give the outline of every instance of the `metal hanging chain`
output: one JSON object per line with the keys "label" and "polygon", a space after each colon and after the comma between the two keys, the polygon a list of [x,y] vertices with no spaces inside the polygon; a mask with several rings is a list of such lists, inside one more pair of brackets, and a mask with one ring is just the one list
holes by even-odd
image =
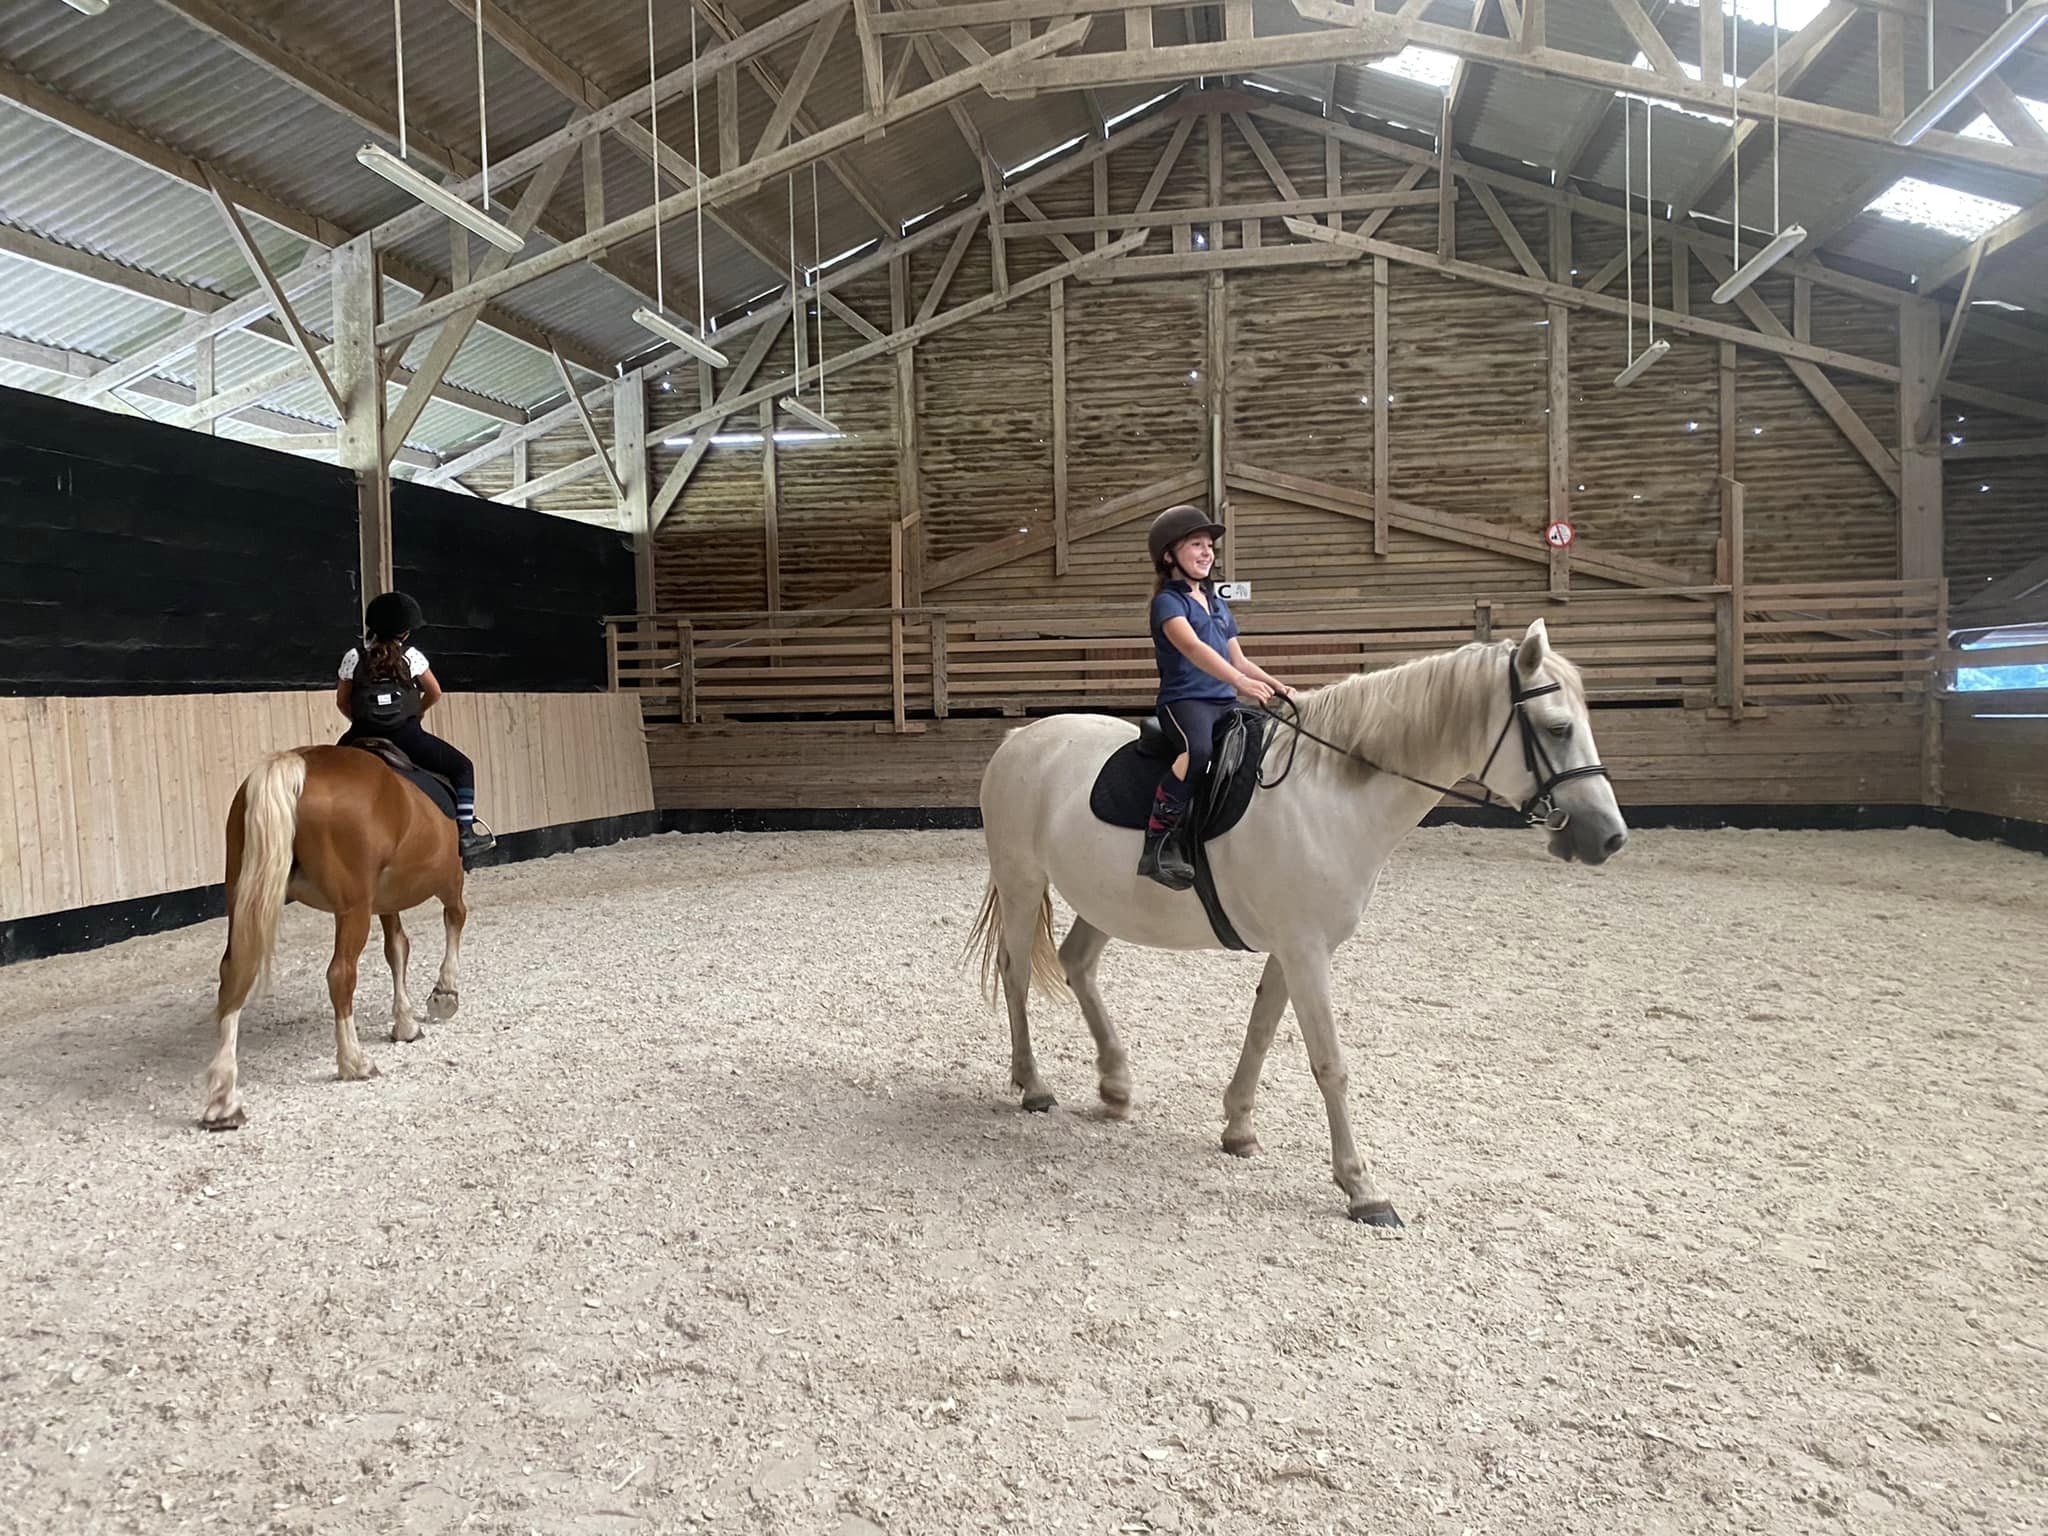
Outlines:
{"label": "metal hanging chain", "polygon": [[486,107],[484,44],[483,0],[473,0],[476,20],[475,41],[479,102],[480,155],[482,182],[482,205],[488,209],[490,202],[490,165]]}
{"label": "metal hanging chain", "polygon": [[701,146],[701,120],[699,106],[701,90],[701,81],[698,74],[698,21],[696,4],[690,6],[691,30],[691,95],[693,142],[692,160],[697,184],[697,205],[695,221],[696,277],[698,304],[698,334],[701,339],[707,332],[704,258],[703,253],[703,187],[705,175]]}
{"label": "metal hanging chain", "polygon": [[1739,110],[1740,73],[1739,64],[1740,32],[1739,0],[1730,0],[1734,13],[1731,29],[1729,73],[1731,89],[1731,120],[1733,208],[1732,233],[1732,263],[1735,270],[1741,269],[1740,241],[1741,219],[1740,115]]}
{"label": "metal hanging chain", "polygon": [[1627,361],[1633,363],[1635,356],[1634,340],[1635,324],[1633,289],[1633,214],[1631,203],[1633,196],[1632,165],[1632,142],[1630,97],[1623,93],[1624,123],[1624,252],[1627,281]]}
{"label": "metal hanging chain", "polygon": [[394,26],[396,46],[397,97],[399,128],[399,147],[401,160],[408,158],[408,138],[405,102],[405,82],[402,13],[402,0],[393,0]]}
{"label": "metal hanging chain", "polygon": [[[656,206],[661,200],[660,143],[658,128],[658,110],[659,92],[655,89],[656,75],[654,0],[647,0],[647,27],[650,87],[650,125],[653,201]],[[656,313],[666,315],[665,300],[662,225],[657,215],[654,229],[656,266]]]}
{"label": "metal hanging chain", "polygon": [[816,290],[818,383],[819,389],[819,412],[821,416],[827,415],[826,402],[824,315],[822,276],[822,247],[820,229],[817,161],[813,160],[811,167],[813,202],[813,283]]}

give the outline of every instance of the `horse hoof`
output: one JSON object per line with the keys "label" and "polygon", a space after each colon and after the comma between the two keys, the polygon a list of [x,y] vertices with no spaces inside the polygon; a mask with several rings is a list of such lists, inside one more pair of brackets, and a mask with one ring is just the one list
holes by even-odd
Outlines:
{"label": "horse hoof", "polygon": [[242,1107],[238,1106],[228,1114],[216,1118],[202,1117],[201,1124],[203,1128],[211,1132],[220,1132],[237,1130],[243,1127],[246,1121],[246,1114]]}
{"label": "horse hoof", "polygon": [[1022,1100],[1022,1106],[1025,1111],[1032,1113],[1047,1113],[1055,1107],[1057,1101],[1054,1095],[1049,1092],[1027,1093]]}
{"label": "horse hoof", "polygon": [[1128,1086],[1104,1084],[1099,1086],[1099,1098],[1109,1116],[1116,1119],[1128,1118],[1131,1107],[1131,1094]]}
{"label": "horse hoof", "polygon": [[437,1022],[445,1022],[457,1013],[459,1006],[459,991],[436,989],[430,996],[428,1008],[429,1018]]}
{"label": "horse hoof", "polygon": [[418,1027],[416,1023],[411,1025],[411,1033],[401,1033],[401,1026],[395,1023],[392,1027],[390,1038],[395,1043],[416,1043],[427,1038],[424,1030]]}
{"label": "horse hoof", "polygon": [[1241,1158],[1249,1158],[1259,1155],[1263,1149],[1255,1135],[1248,1134],[1235,1138],[1226,1136],[1222,1143],[1223,1149],[1227,1154]]}
{"label": "horse hoof", "polygon": [[1395,1229],[1403,1228],[1405,1224],[1397,1214],[1391,1200],[1380,1200],[1353,1206],[1349,1212],[1350,1219],[1363,1225],[1380,1228]]}

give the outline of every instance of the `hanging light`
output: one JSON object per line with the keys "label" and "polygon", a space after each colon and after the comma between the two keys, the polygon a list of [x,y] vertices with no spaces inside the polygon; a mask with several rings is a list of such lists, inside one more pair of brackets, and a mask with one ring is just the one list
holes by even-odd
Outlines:
{"label": "hanging light", "polygon": [[[1735,271],[1712,292],[1713,303],[1726,304],[1747,290],[1758,278],[1803,243],[1808,234],[1803,226],[1782,224],[1780,205],[1780,134],[1779,105],[1782,75],[1779,57],[1782,34],[1779,28],[1777,0],[1772,1],[1773,46],[1772,53],[1772,180],[1774,237],[1746,263],[1740,258],[1740,111],[1732,112],[1731,135],[1734,146],[1734,215],[1732,230]],[[1739,2],[1733,33],[1730,69],[1731,101],[1739,103]]]}
{"label": "hanging light", "polygon": [[1624,195],[1625,262],[1628,272],[1628,328],[1629,362],[1613,381],[1616,389],[1627,387],[1671,351],[1668,340],[1655,337],[1654,228],[1652,221],[1653,150],[1652,103],[1645,102],[1646,173],[1644,195],[1647,269],[1646,308],[1649,329],[1647,345],[1641,353],[1634,353],[1633,255],[1632,250],[1632,156],[1628,97],[1624,95],[1625,190]]}
{"label": "hanging light", "polygon": [[2048,22],[2048,0],[2029,0],[2010,11],[2005,20],[1962,64],[1891,131],[1890,140],[1896,146],[1911,146]]}
{"label": "hanging light", "polygon": [[[364,144],[355,156],[360,164],[509,254],[523,250],[526,238],[479,207],[472,206],[407,163],[408,139],[404,81],[402,0],[393,0],[397,71],[399,151],[395,156],[375,143]],[[489,204],[489,159],[483,67],[482,7],[477,7],[476,56],[477,60],[483,204]]]}
{"label": "hanging light", "polygon": [[779,408],[820,431],[835,437],[843,436],[842,431],[829,419],[793,396],[784,396],[778,402]]}
{"label": "hanging light", "polygon": [[[701,132],[698,128],[693,147],[693,163],[697,188],[699,335],[693,335],[666,315],[662,233],[660,220],[655,224],[656,306],[642,306],[633,310],[632,319],[642,328],[717,369],[729,366],[729,357],[700,337],[706,331],[702,255],[702,187]],[[656,65],[653,0],[647,2],[650,93],[650,131],[654,203],[661,202],[660,140],[658,134],[658,94],[655,90]],[[693,123],[697,120],[698,83],[696,77],[697,41],[695,5],[691,6],[691,83]]]}
{"label": "hanging light", "polygon": [[78,12],[91,16],[102,15],[108,8],[109,0],[64,0],[65,3]]}
{"label": "hanging light", "polygon": [[823,344],[822,272],[815,265],[819,256],[817,187],[814,162],[813,179],[814,222],[814,277],[819,278],[819,393],[817,410],[808,406],[801,399],[803,369],[800,345],[800,328],[806,324],[806,306],[802,304],[796,279],[794,203],[794,168],[788,174],[788,252],[789,256],[793,370],[793,393],[777,401],[781,409],[834,438],[845,435],[824,413],[825,399]]}

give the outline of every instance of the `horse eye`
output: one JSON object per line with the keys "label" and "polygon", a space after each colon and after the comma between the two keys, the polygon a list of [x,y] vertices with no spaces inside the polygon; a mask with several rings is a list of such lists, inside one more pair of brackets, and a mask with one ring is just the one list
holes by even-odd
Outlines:
{"label": "horse eye", "polygon": [[1572,732],[1572,723],[1568,721],[1551,725],[1547,728],[1549,734],[1555,738],[1562,739],[1568,738]]}

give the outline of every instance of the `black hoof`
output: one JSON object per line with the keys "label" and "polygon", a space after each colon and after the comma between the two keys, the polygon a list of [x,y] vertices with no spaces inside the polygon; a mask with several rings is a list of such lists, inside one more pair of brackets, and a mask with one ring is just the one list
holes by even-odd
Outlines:
{"label": "black hoof", "polygon": [[1057,1100],[1051,1093],[1027,1094],[1022,1101],[1022,1106],[1025,1111],[1033,1113],[1047,1113],[1055,1107]]}
{"label": "black hoof", "polygon": [[1382,1200],[1353,1207],[1349,1213],[1350,1219],[1364,1225],[1381,1228],[1399,1229],[1406,1226],[1395,1210],[1391,1201]]}
{"label": "black hoof", "polygon": [[226,1117],[216,1120],[201,1120],[201,1126],[209,1132],[227,1132],[241,1129],[246,1121],[246,1114],[240,1107]]}

